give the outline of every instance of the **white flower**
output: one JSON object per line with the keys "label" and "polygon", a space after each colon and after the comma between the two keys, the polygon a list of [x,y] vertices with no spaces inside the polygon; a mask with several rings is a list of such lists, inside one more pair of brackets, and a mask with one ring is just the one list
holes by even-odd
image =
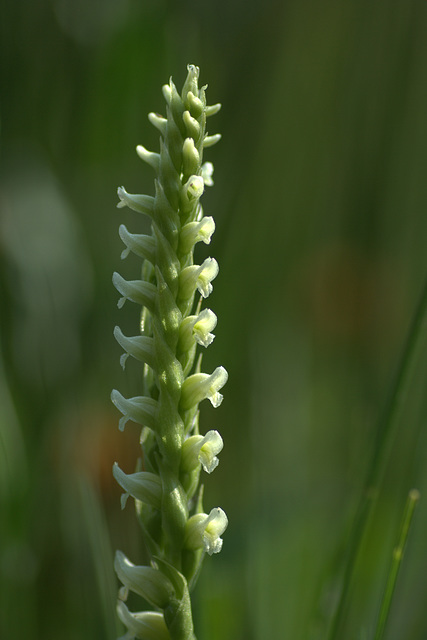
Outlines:
{"label": "white flower", "polygon": [[213,341],[215,337],[211,332],[216,326],[217,322],[217,316],[209,309],[204,309],[197,317],[197,318],[193,325],[192,329],[194,338],[198,344],[205,347],[209,346]]}
{"label": "white flower", "polygon": [[213,289],[211,282],[218,274],[219,268],[217,261],[213,258],[207,258],[202,265],[192,265],[183,269],[180,274],[180,297],[183,299],[191,297],[196,287],[204,299],[209,296]]}
{"label": "white flower", "polygon": [[188,316],[182,322],[180,326],[180,348],[184,351],[188,350],[193,346],[194,341],[202,346],[207,347],[213,342],[215,335],[211,332],[215,327],[217,323],[217,316],[209,309],[203,309],[198,315]]}
{"label": "white flower", "polygon": [[206,186],[212,186],[214,183],[212,177],[214,169],[214,165],[210,162],[206,162],[202,165],[201,170],[201,175],[203,179]]}
{"label": "white flower", "polygon": [[192,175],[183,187],[184,191],[187,195],[187,197],[192,198],[200,198],[204,191],[204,181],[202,176]]}
{"label": "white flower", "polygon": [[206,216],[199,220],[188,223],[182,227],[180,238],[180,248],[182,252],[189,252],[197,242],[203,241],[206,245],[210,243],[211,237],[215,230],[215,222],[211,216]]}
{"label": "white flower", "polygon": [[181,398],[180,405],[182,410],[188,410],[206,398],[209,398],[212,405],[216,408],[221,404],[223,397],[218,391],[226,384],[228,378],[228,374],[225,368],[221,366],[216,368],[214,372],[210,375],[202,373],[197,373],[190,376],[184,381],[181,390]]}
{"label": "white flower", "polygon": [[188,519],[186,526],[186,534],[185,543],[188,548],[195,550],[203,546],[206,551],[210,556],[221,551],[223,543],[221,536],[228,526],[228,519],[224,511],[219,507],[211,510],[210,514],[197,514]]}
{"label": "white flower", "polygon": [[182,451],[181,467],[185,470],[192,471],[200,462],[206,472],[210,473],[218,466],[219,462],[217,455],[223,448],[223,441],[221,436],[217,430],[209,430],[205,436],[199,435],[190,436],[183,444]]}

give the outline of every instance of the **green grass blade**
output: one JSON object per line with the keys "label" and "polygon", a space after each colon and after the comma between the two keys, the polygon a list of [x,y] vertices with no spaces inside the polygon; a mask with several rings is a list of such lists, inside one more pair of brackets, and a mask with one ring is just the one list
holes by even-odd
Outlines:
{"label": "green grass blade", "polygon": [[412,323],[385,409],[379,424],[376,442],[352,528],[344,570],[342,586],[337,605],[333,615],[327,636],[328,640],[338,640],[341,629],[341,625],[347,603],[349,590],[356,562],[366,530],[371,511],[376,499],[386,463],[405,401],[408,393],[413,373],[427,333],[427,279],[426,281]]}
{"label": "green grass blade", "polygon": [[390,610],[398,574],[403,556],[415,508],[418,502],[420,495],[417,489],[413,489],[409,492],[405,508],[404,515],[397,545],[393,550],[392,556],[392,560],[378,619],[374,640],[382,640]]}

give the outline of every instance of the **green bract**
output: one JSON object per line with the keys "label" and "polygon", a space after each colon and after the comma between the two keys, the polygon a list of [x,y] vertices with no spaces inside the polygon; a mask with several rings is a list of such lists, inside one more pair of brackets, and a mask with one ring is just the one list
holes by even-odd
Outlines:
{"label": "green bract", "polygon": [[[118,189],[119,207],[126,206],[151,218],[151,235],[131,234],[123,224],[118,231],[126,247],[122,254],[123,259],[131,252],[144,260],[141,279],[127,281],[115,272],[113,282],[120,294],[119,308],[128,300],[142,306],[141,335],[126,337],[117,326],[113,333],[125,352],[120,361],[123,367],[129,355],[144,363],[142,395],[127,399],[114,389],[111,399],[123,415],[119,424],[122,430],[129,419],[142,425],[142,461],[138,472],[126,475],[115,463],[114,476],[125,492],[122,501],[123,508],[129,495],[134,499],[146,546],[151,556],[151,567],[134,566],[121,552],[117,552],[115,565],[118,576],[124,586],[118,607],[119,616],[128,629],[125,638],[195,640],[189,592],[198,574],[206,550],[210,555],[221,550],[221,536],[228,523],[225,513],[218,507],[205,514],[202,505],[202,489],[198,489],[201,466],[209,473],[216,469],[223,439],[214,429],[203,437],[198,430],[199,402],[208,397],[215,407],[223,400],[219,392],[229,376],[223,367],[217,367],[212,374],[203,373],[195,362],[197,345],[206,347],[212,343],[217,319],[210,309],[201,310],[200,301],[212,292],[212,282],[218,273],[218,263],[208,256],[199,266],[193,263],[194,245],[199,242],[209,244],[215,228],[213,217],[204,217],[200,201],[206,185],[212,185],[213,166],[209,161],[202,165],[203,149],[217,142],[221,135],[206,135],[206,118],[219,110],[220,105],[206,106],[205,87],[198,88],[199,68],[189,64],[187,77],[180,96],[172,80],[162,88],[166,104],[166,117],[151,113],[148,120],[160,131],[160,153],[149,152],[142,146],[137,147],[137,154],[155,170],[155,196],[129,194],[123,186]],[[123,601],[129,589],[161,611],[130,613]]]}

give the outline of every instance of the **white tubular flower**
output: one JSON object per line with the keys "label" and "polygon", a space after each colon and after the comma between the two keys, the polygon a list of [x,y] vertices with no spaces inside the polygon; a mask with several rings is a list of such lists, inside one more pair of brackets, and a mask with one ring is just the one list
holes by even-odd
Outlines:
{"label": "white tubular flower", "polygon": [[155,474],[148,472],[138,472],[130,474],[125,474],[115,461],[113,468],[113,475],[117,482],[125,491],[121,498],[121,502],[122,510],[125,506],[130,494],[135,499],[150,505],[158,509],[161,507],[162,489],[161,479]]}
{"label": "white tubular flower", "polygon": [[180,348],[185,351],[191,348],[195,342],[205,347],[209,346],[213,341],[215,336],[211,331],[216,327],[217,321],[216,315],[209,309],[205,309],[197,315],[188,316],[181,322],[180,329]]}
{"label": "white tubular flower", "polygon": [[209,309],[204,309],[197,317],[197,319],[193,325],[192,329],[194,338],[198,344],[205,347],[209,346],[213,341],[215,337],[211,332],[217,325],[217,316]]}
{"label": "white tubular flower", "polygon": [[188,519],[186,526],[186,534],[185,543],[187,548],[195,550],[203,547],[210,556],[221,551],[223,543],[221,536],[228,526],[228,519],[224,511],[219,507],[211,510],[210,514],[197,514]]}
{"label": "white tubular flower", "polygon": [[149,566],[136,566],[120,551],[116,551],[114,566],[117,576],[126,588],[141,596],[150,603],[156,607],[165,608],[174,593],[173,586],[168,578],[157,569]]}
{"label": "white tubular flower", "polygon": [[202,373],[193,374],[186,379],[182,385],[180,406],[182,410],[187,410],[193,407],[207,397],[215,408],[221,404],[223,397],[218,391],[226,384],[228,378],[228,374],[225,368],[220,366],[210,375]]}
{"label": "white tubular flower", "polygon": [[132,638],[136,638],[139,640],[170,640],[170,635],[164,620],[163,614],[156,612],[138,612],[134,613],[130,612],[125,603],[119,600],[117,604],[117,614],[122,623],[128,628],[128,633],[123,637]]}
{"label": "white tubular flower", "polygon": [[183,226],[180,236],[180,247],[183,252],[189,252],[197,242],[203,241],[206,244],[210,244],[212,236],[215,230],[215,224],[214,219],[210,216],[202,218],[200,221],[193,221]]}
{"label": "white tubular flower", "polygon": [[195,435],[190,437],[183,443],[181,463],[181,468],[186,471],[190,471],[196,468],[198,464],[202,464],[204,470],[209,474],[218,466],[219,462],[217,455],[223,448],[223,441],[221,436],[217,430],[209,430],[205,436],[199,435]]}
{"label": "white tubular flower", "polygon": [[127,206],[131,209],[137,212],[146,214],[150,216],[152,215],[154,204],[154,197],[146,195],[130,194],[126,191],[124,187],[119,187],[117,191],[118,196],[120,201],[117,205],[118,209]]}
{"label": "white tubular flower", "polygon": [[213,163],[209,162],[205,162],[201,167],[201,175],[206,186],[213,186],[214,183],[212,177],[214,169]]}
{"label": "white tubular flower", "polygon": [[217,261],[213,258],[207,258],[202,265],[192,265],[183,269],[180,274],[180,293],[182,298],[190,298],[196,288],[198,289],[203,298],[207,298],[209,296],[213,289],[211,282],[218,275],[219,269]]}
{"label": "white tubular flower", "polygon": [[196,198],[200,198],[204,191],[204,182],[202,176],[192,175],[190,177],[183,187],[184,194],[190,199]]}

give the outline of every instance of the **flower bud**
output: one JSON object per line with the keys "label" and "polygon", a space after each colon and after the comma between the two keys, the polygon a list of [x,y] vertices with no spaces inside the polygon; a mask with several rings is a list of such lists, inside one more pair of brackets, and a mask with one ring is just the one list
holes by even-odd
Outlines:
{"label": "flower bud", "polygon": [[139,640],[170,640],[170,635],[168,630],[162,613],[147,611],[134,613],[130,612],[125,603],[119,600],[117,604],[117,614],[122,623],[127,627],[129,634],[126,634],[125,638],[136,638]]}
{"label": "flower bud", "polygon": [[126,588],[141,596],[151,604],[156,607],[165,608],[170,600],[174,595],[174,591],[173,586],[169,579],[159,570],[149,566],[137,566],[130,562],[128,558],[120,551],[116,551],[114,566],[117,576]]}
{"label": "flower bud", "polygon": [[192,91],[187,92],[185,103],[191,114],[194,118],[199,118],[202,113],[204,108],[203,103]]}
{"label": "flower bud", "polygon": [[208,554],[212,555],[221,551],[223,543],[221,536],[228,526],[228,519],[225,513],[221,508],[218,507],[211,510],[210,514],[197,514],[193,516],[187,521],[186,530],[185,544],[187,548],[195,550],[199,548],[203,547]]}
{"label": "flower bud", "polygon": [[210,473],[218,466],[219,462],[217,455],[223,448],[223,441],[221,436],[217,430],[209,430],[205,436],[199,435],[195,435],[188,438],[183,444],[182,450],[181,467],[184,471],[192,471],[201,463],[206,472]]}
{"label": "flower bud", "polygon": [[190,90],[193,94],[197,94],[198,90],[198,81],[200,70],[198,66],[191,64],[187,64],[187,76],[182,89],[181,94],[185,98]]}
{"label": "flower bud", "polygon": [[194,174],[199,168],[200,162],[200,158],[199,153],[195,145],[194,141],[192,137],[187,137],[184,142],[182,152],[183,167],[183,171],[185,176]]}
{"label": "flower bud", "polygon": [[221,138],[221,134],[213,134],[215,135],[205,137],[203,143],[203,147],[206,148],[212,146],[218,142]]}
{"label": "flower bud", "polygon": [[217,103],[215,104],[210,106],[206,106],[205,110],[206,116],[207,117],[214,115],[219,112],[222,106],[221,103]]}
{"label": "flower bud", "polygon": [[218,367],[211,375],[200,373],[193,374],[186,379],[182,385],[181,394],[180,406],[182,410],[187,410],[193,407],[207,397],[215,408],[221,404],[223,397],[218,391],[226,384],[228,378],[228,374],[224,367]]}
{"label": "flower bud", "polygon": [[139,157],[150,165],[157,172],[159,168],[160,158],[160,154],[158,153],[148,151],[143,145],[139,145],[136,147],[136,151]]}
{"label": "flower bud", "polygon": [[194,117],[190,113],[187,109],[183,114],[183,121],[187,131],[187,135],[194,139],[195,141],[199,138],[200,134],[200,125]]}
{"label": "flower bud", "polygon": [[122,495],[121,504],[122,509],[125,507],[129,494],[135,499],[150,505],[157,509],[161,508],[162,488],[162,484],[160,478],[155,474],[148,472],[138,472],[130,474],[125,474],[115,461],[113,468],[113,475],[119,485],[124,489],[125,493]]}
{"label": "flower bud", "polygon": [[167,119],[156,113],[152,112],[151,111],[148,115],[148,117],[149,121],[158,129],[163,136],[167,135],[166,134],[167,126]]}

